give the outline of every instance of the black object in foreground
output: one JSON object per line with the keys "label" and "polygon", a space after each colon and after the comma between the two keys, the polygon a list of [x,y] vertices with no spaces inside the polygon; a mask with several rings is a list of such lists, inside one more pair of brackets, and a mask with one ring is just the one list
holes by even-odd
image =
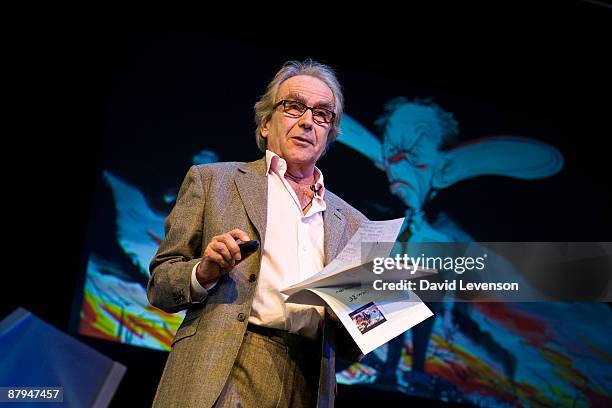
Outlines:
{"label": "black object in foreground", "polygon": [[259,242],[256,240],[252,240],[244,242],[243,242],[238,245],[240,249],[241,259],[245,258],[256,251],[259,247]]}

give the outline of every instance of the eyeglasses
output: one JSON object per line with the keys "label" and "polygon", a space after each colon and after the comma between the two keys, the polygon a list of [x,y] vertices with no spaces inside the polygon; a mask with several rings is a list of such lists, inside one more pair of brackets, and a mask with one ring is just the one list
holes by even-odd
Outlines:
{"label": "eyeglasses", "polygon": [[311,107],[299,102],[291,100],[281,100],[274,105],[274,109],[281,105],[282,105],[285,113],[292,117],[297,118],[301,117],[309,108],[312,111],[313,121],[319,125],[326,124],[330,124],[334,121],[336,114],[329,110],[323,108]]}

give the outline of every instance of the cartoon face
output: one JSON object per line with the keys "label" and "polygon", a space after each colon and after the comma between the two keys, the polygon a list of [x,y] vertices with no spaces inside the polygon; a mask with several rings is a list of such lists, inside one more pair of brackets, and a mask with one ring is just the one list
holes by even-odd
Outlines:
{"label": "cartoon face", "polygon": [[435,112],[431,107],[418,105],[413,103],[407,103],[399,106],[391,114],[385,128],[383,144],[383,156],[390,185],[391,192],[399,197],[405,205],[415,210],[421,209],[427,198],[431,189],[433,175],[441,167],[443,162],[441,153],[438,148],[442,138],[442,130]]}

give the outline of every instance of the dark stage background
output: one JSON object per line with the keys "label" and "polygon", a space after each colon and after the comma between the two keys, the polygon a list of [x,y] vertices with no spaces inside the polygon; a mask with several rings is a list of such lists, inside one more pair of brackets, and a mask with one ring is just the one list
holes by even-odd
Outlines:
{"label": "dark stage background", "polygon": [[[21,133],[15,133],[16,148],[4,150],[7,163],[17,151],[19,162],[5,171],[10,209],[3,215],[9,226],[5,231],[17,249],[6,255],[10,278],[3,285],[2,317],[19,305],[66,332],[79,305],[87,245],[102,231],[86,228],[97,200],[105,200],[96,189],[103,168],[112,168],[135,185],[159,185],[145,192],[155,198],[182,180],[193,153],[203,148],[222,152],[221,161],[249,161],[260,157],[253,138],[252,106],[283,60],[311,57],[335,66],[345,87],[346,111],[375,133],[374,122],[391,96],[435,97],[436,102],[454,114],[465,139],[502,134],[517,134],[550,143],[563,153],[566,165],[557,177],[530,182],[498,177],[484,177],[445,189],[430,205],[432,213],[443,209],[480,241],[610,241],[610,140],[612,136],[609,47],[612,9],[588,2],[572,2],[542,11],[508,8],[522,17],[532,12],[529,20],[502,21],[503,9],[485,21],[445,26],[420,23],[418,28],[406,21],[394,26],[360,30],[364,23],[347,24],[319,33],[305,29],[297,39],[287,25],[247,33],[101,26],[60,27],[30,34],[18,54],[25,61],[16,104],[26,106]],[[344,145],[336,144],[321,162],[328,187],[374,219],[403,216],[402,203],[389,193],[385,173],[374,171],[370,161]],[[129,368],[113,402],[113,406],[150,406],[167,353],[78,335],[73,335]],[[444,403],[358,386],[341,386],[337,406],[381,402],[391,406]],[[355,165],[354,182],[344,181],[342,167]],[[375,205],[361,197],[366,184],[372,195],[380,197]],[[165,159],[169,156],[186,164],[182,167]],[[227,141],[243,140],[228,149]]]}

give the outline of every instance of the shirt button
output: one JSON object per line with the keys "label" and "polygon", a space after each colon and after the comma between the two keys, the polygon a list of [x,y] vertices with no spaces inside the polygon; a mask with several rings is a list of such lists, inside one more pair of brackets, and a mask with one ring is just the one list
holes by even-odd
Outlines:
{"label": "shirt button", "polygon": [[248,279],[250,283],[252,283],[256,281],[256,276],[255,274],[251,274]]}
{"label": "shirt button", "polygon": [[241,312],[237,316],[237,320],[240,322],[244,322],[246,319],[246,314]]}

